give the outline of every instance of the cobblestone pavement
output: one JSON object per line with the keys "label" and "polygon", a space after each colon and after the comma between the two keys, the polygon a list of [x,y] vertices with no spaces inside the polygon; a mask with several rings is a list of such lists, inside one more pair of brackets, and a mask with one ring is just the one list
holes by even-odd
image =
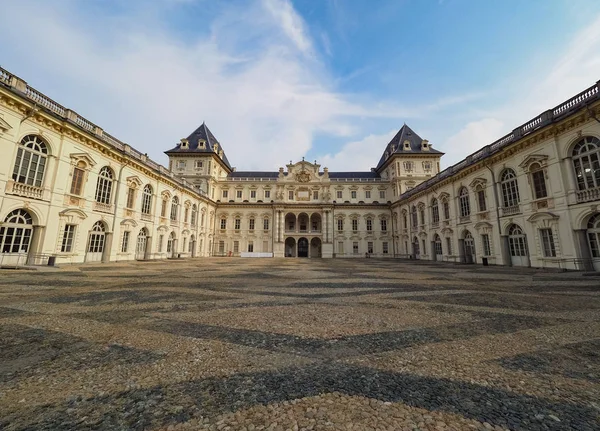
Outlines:
{"label": "cobblestone pavement", "polygon": [[249,259],[224,258],[75,266],[39,271],[0,271],[0,430],[430,430],[600,430],[600,278],[573,273],[370,259],[351,260]]}

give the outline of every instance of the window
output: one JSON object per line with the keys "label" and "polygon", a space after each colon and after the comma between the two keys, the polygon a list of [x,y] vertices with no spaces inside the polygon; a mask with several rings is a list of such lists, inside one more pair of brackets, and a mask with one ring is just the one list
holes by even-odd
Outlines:
{"label": "window", "polygon": [[482,234],[481,237],[483,248],[483,253],[486,257],[491,255],[491,250],[490,239],[488,234]]}
{"label": "window", "polygon": [[336,198],[338,199],[342,199],[343,197],[343,191],[338,191],[340,190],[336,191]]}
{"label": "window", "polygon": [[462,187],[459,191],[459,201],[460,217],[468,217],[470,214],[470,205],[468,191],[466,187]]}
{"label": "window", "polygon": [[344,227],[344,220],[340,218],[337,221],[337,230],[339,231],[343,231]]}
{"label": "window", "polygon": [[124,231],[123,234],[121,250],[121,252],[126,253],[128,250],[129,241],[130,231]]}
{"label": "window", "polygon": [[127,194],[127,198],[126,207],[130,209],[133,209],[135,204],[135,192],[136,192],[135,188],[129,187],[128,190]]}
{"label": "window", "polygon": [[477,195],[477,199],[479,212],[483,212],[487,210],[486,205],[485,192],[483,189],[479,189],[476,193]]}
{"label": "window", "polygon": [[355,191],[351,191],[351,197],[352,199],[356,199],[357,197],[357,192]]}
{"label": "window", "polygon": [[249,240],[248,245],[247,251],[249,252],[253,252],[254,250],[254,246],[252,241],[250,241]]}
{"label": "window", "polygon": [[542,244],[543,253],[545,257],[556,257],[556,252],[555,245],[553,237],[552,228],[544,228],[540,230],[540,237]]}
{"label": "window", "polygon": [[203,162],[199,160],[196,160],[195,163],[195,168],[202,168],[203,166]]}
{"label": "window", "polygon": [[338,254],[344,255],[344,243],[343,241],[339,241],[338,244]]}
{"label": "window", "polygon": [[358,254],[358,242],[353,242],[353,254]]}
{"label": "window", "polygon": [[600,186],[600,139],[595,137],[587,136],[578,141],[574,147],[572,153],[572,158],[577,184],[578,190],[592,189]]}
{"label": "window", "polygon": [[450,218],[450,211],[449,202],[446,200],[443,201],[443,206],[444,218],[445,220],[449,220]]}
{"label": "window", "polygon": [[418,227],[417,208],[413,204],[411,212],[412,214],[412,226],[413,228],[417,228]]}
{"label": "window", "polygon": [[13,171],[12,179],[16,182],[37,187],[42,187],[47,158],[48,151],[46,143],[40,138],[34,135],[28,135],[21,140],[18,150]]}
{"label": "window", "polygon": [[266,199],[270,199],[270,190],[265,190],[264,193],[264,198]]}
{"label": "window", "polygon": [[194,236],[192,236],[189,242],[188,253],[193,253],[194,247],[194,243],[195,241]]}
{"label": "window", "polygon": [[255,229],[255,220],[254,218],[250,218],[249,221],[249,230],[252,231]]}
{"label": "window", "polygon": [[[205,222],[205,213],[203,212],[202,211],[201,218],[200,226],[203,227]],[[212,226],[212,221],[213,219],[211,215],[211,217],[211,224]]]}
{"label": "window", "polygon": [[380,200],[381,199],[385,199],[386,197],[386,192],[383,190],[382,189],[379,193]]}
{"label": "window", "polygon": [[85,176],[85,172],[84,168],[85,164],[83,162],[79,162],[77,166],[73,170],[70,194],[80,196],[83,190],[83,183]]}
{"label": "window", "polygon": [[222,239],[218,244],[218,251],[220,255],[223,255],[225,251],[225,243]]}
{"label": "window", "polygon": [[100,220],[93,225],[90,235],[88,243],[88,247],[87,251],[90,253],[102,253],[104,249],[105,235],[105,226]]}
{"label": "window", "polygon": [[452,243],[451,238],[447,237],[446,239],[446,243],[447,255],[451,255],[452,253]]}
{"label": "window", "polygon": [[381,230],[382,232],[386,232],[387,230],[387,219],[381,219],[380,222]]}
{"label": "window", "polygon": [[356,219],[352,219],[352,230],[354,231],[358,231],[358,220]]}
{"label": "window", "polygon": [[171,203],[171,207],[170,218],[173,221],[177,221],[178,217],[178,211],[179,201],[176,195],[172,199]]}
{"label": "window", "polygon": [[167,207],[168,202],[168,198],[166,197],[164,198],[163,198],[161,206],[161,217],[166,217]]}
{"label": "window", "polygon": [[365,190],[365,197],[366,199],[370,199],[371,197],[371,191],[367,190],[366,192]]}
{"label": "window", "polygon": [[373,254],[373,242],[368,242],[367,245],[367,253],[372,254]]}
{"label": "window", "polygon": [[541,199],[547,197],[547,191],[545,178],[545,174],[543,168],[539,164],[535,163],[530,166],[530,169],[533,186],[534,196],[535,199]]}
{"label": "window", "polygon": [[236,230],[240,230],[241,228],[241,220],[239,217],[234,220],[234,229]]}
{"label": "window", "polygon": [[76,226],[72,224],[66,224],[63,233],[61,248],[61,252],[71,252],[73,248],[73,240]]}
{"label": "window", "polygon": [[167,240],[167,246],[166,251],[167,253],[171,253],[175,250],[173,248],[174,244],[175,236],[173,232],[172,231]]}
{"label": "window", "polygon": [[422,243],[422,252],[423,254],[427,254],[426,249],[426,242],[423,238]]}
{"label": "window", "polygon": [[157,250],[160,254],[162,251],[164,240],[164,235],[160,233],[157,246]]}
{"label": "window", "polygon": [[387,254],[389,253],[389,249],[388,242],[383,242],[382,245],[382,252],[383,254]]}
{"label": "window", "polygon": [[504,208],[518,205],[520,200],[517,179],[515,171],[511,169],[507,169],[502,172],[500,179],[501,184],[502,200]]}
{"label": "window", "polygon": [[105,166],[100,171],[97,182],[96,193],[95,198],[96,202],[104,204],[109,205],[111,201],[111,195],[114,177],[113,172],[110,168]]}
{"label": "window", "polygon": [[234,245],[233,250],[234,253],[239,253],[239,241],[235,240],[237,241],[234,241]]}
{"label": "window", "polygon": [[423,168],[425,172],[430,172],[432,168],[432,163],[429,161],[424,161],[423,164]]}
{"label": "window", "polygon": [[367,231],[372,231],[372,221],[371,219],[367,219],[366,222],[366,227]]}
{"label": "window", "polygon": [[438,200],[434,197],[431,202],[432,219],[432,223],[437,224],[439,223],[439,213]]}
{"label": "window", "polygon": [[222,198],[224,199],[228,198],[228,190],[223,190],[222,193]]}
{"label": "window", "polygon": [[252,199],[256,199],[256,190],[251,190],[250,193],[250,198]]}
{"label": "window", "polygon": [[228,221],[224,218],[223,217],[220,221],[220,228],[221,230],[225,230],[226,228],[226,223]]}
{"label": "window", "polygon": [[151,186],[147,184],[144,188],[142,194],[142,205],[141,210],[142,214],[144,214],[148,215],[151,213],[152,195],[152,188]]}
{"label": "window", "polygon": [[[188,223],[189,212],[189,208],[187,207],[185,207],[184,212],[184,223]],[[184,248],[185,250],[185,247]]]}
{"label": "window", "polygon": [[509,244],[509,248],[511,256],[527,256],[528,254],[526,241],[526,237],[519,225],[513,224],[509,229],[508,234]]}
{"label": "window", "polygon": [[434,253],[437,255],[442,255],[443,253],[442,248],[442,244],[441,239],[437,233],[434,237]]}
{"label": "window", "polygon": [[290,200],[294,200],[294,193],[291,189],[288,193],[288,199]]}
{"label": "window", "polygon": [[263,230],[267,231],[268,229],[269,231],[269,220],[268,218],[264,218],[263,221]]}
{"label": "window", "polygon": [[402,215],[402,223],[403,229],[407,229],[408,228],[407,221],[407,216],[406,212],[403,212]]}
{"label": "window", "polygon": [[242,190],[237,190],[236,193],[236,198],[238,199],[242,199]]}
{"label": "window", "polygon": [[318,200],[319,198],[319,192],[317,191],[313,191],[313,200]]}
{"label": "window", "polygon": [[405,171],[410,172],[413,170],[413,162],[409,161],[405,161],[404,163],[403,161],[403,166]]}
{"label": "window", "polygon": [[420,206],[419,209],[420,223],[421,225],[425,225],[425,209],[424,205]]}
{"label": "window", "polygon": [[195,226],[197,221],[197,205],[193,203],[192,208],[191,214],[191,218],[190,222],[192,226]]}
{"label": "window", "polygon": [[186,249],[187,243],[187,237],[183,237],[182,250],[183,251],[187,250]]}

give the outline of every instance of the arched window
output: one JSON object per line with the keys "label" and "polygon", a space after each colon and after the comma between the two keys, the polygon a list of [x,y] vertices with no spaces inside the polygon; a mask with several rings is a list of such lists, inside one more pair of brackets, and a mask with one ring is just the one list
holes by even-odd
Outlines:
{"label": "arched window", "polygon": [[520,226],[514,224],[510,226],[508,233],[509,241],[509,247],[511,256],[518,257],[523,256],[527,256],[528,253],[527,248],[525,235],[523,231]]}
{"label": "arched window", "polygon": [[178,211],[179,201],[176,195],[172,199],[171,203],[171,207],[170,218],[172,221],[176,221],[178,217]]}
{"label": "arched window", "polygon": [[600,258],[600,213],[593,215],[588,222],[587,229],[588,240],[591,254],[593,258]]}
{"label": "arched window", "polygon": [[26,211],[22,209],[17,209],[8,214],[0,226],[0,253],[28,253],[30,242],[33,230],[33,221],[31,215]]}
{"label": "arched window", "polygon": [[191,213],[191,218],[190,222],[192,226],[195,226],[197,221],[197,205],[193,203]]}
{"label": "arched window", "polygon": [[534,195],[534,199],[541,199],[547,197],[547,190],[545,178],[545,173],[542,166],[538,163],[532,163],[529,168],[531,176],[532,183]]}
{"label": "arched window", "polygon": [[167,253],[172,253],[175,251],[174,248],[174,242],[176,238],[174,232],[171,232],[168,238],[167,243]]}
{"label": "arched window", "polygon": [[460,217],[467,217],[469,216],[471,211],[470,208],[469,194],[467,189],[466,187],[462,187],[459,191],[459,201]]}
{"label": "arched window", "polygon": [[105,166],[100,170],[97,182],[96,193],[95,198],[96,202],[108,205],[111,203],[111,196],[114,177],[113,171],[109,167]]}
{"label": "arched window", "polygon": [[47,159],[48,152],[48,148],[45,142],[39,137],[35,135],[28,135],[21,140],[18,150],[14,166],[12,178],[15,182],[30,185],[37,187],[42,187]]}
{"label": "arched window", "polygon": [[103,222],[97,221],[93,226],[90,233],[90,237],[88,243],[88,253],[102,253],[104,249],[105,237],[105,226]]}
{"label": "arched window", "polygon": [[148,184],[147,183],[144,187],[142,194],[142,205],[141,210],[142,214],[151,215],[152,199],[153,191],[152,187]]}
{"label": "arched window", "polygon": [[572,153],[572,160],[575,172],[578,190],[584,190],[600,187],[600,139],[594,137],[588,136],[582,138],[574,147]]}
{"label": "arched window", "polygon": [[440,236],[437,234],[435,234],[434,239],[434,244],[435,254],[439,256],[443,255],[442,246],[442,242]]}
{"label": "arched window", "polygon": [[420,223],[421,225],[425,225],[425,206],[424,204],[420,204],[419,207],[419,215]]}
{"label": "arched window", "polygon": [[518,187],[517,178],[515,171],[511,169],[505,169],[502,173],[500,178],[501,186],[503,207],[507,208],[518,205],[520,200]]}
{"label": "arched window", "polygon": [[433,223],[439,223],[439,211],[438,200],[434,197],[431,201],[432,222]]}

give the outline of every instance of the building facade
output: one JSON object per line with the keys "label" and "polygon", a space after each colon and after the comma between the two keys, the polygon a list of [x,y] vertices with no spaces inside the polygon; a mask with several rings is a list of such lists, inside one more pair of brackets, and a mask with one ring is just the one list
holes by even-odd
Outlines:
{"label": "building facade", "polygon": [[239,171],[232,167],[221,143],[204,123],[168,152],[169,169],[103,131],[100,127],[43,95],[9,72],[0,68],[0,148],[4,156],[0,162],[0,266],[44,262],[53,255],[58,263],[215,256],[298,257],[396,257],[470,263],[600,270],[600,97],[598,84],[528,122],[451,167],[440,172],[441,154],[405,124],[384,148],[376,167],[367,172],[336,172],[304,159],[273,171]]}

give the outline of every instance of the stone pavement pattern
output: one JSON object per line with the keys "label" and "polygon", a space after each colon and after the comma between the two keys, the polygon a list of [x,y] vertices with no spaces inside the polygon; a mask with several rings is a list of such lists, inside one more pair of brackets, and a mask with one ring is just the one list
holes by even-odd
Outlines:
{"label": "stone pavement pattern", "polygon": [[579,274],[413,262],[368,260],[227,259],[223,258],[74,266],[45,271],[0,271],[0,429],[5,430],[494,430],[600,430],[600,279]]}

